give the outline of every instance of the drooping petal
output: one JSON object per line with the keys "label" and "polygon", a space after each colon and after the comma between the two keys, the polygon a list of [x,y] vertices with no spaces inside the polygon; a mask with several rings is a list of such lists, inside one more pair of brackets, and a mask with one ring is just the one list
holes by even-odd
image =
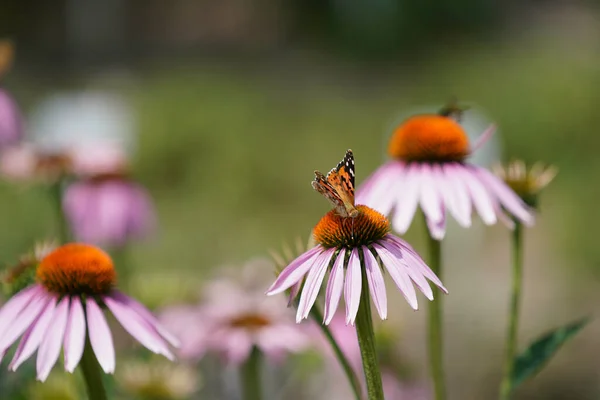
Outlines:
{"label": "drooping petal", "polygon": [[65,370],[72,373],[82,357],[84,349],[86,334],[85,328],[86,322],[84,311],[80,298],[78,296],[74,296],[71,301],[71,305],[68,320],[64,341],[64,358]]}
{"label": "drooping petal", "polygon": [[249,356],[253,346],[252,340],[249,334],[242,330],[237,330],[228,333],[225,339],[226,345],[224,349],[226,356],[228,362],[234,365],[241,365]]}
{"label": "drooping petal", "polygon": [[471,147],[470,153],[474,152],[484,145],[491,137],[495,132],[496,128],[495,124],[491,124],[474,142]]}
{"label": "drooping petal", "polygon": [[412,265],[419,269],[419,270],[425,277],[431,281],[443,291],[448,294],[448,290],[444,286],[440,280],[435,274],[427,265],[420,256],[410,245],[394,235],[387,235],[383,240],[396,246],[399,255],[412,261]]}
{"label": "drooping petal", "polygon": [[330,323],[338,307],[344,285],[344,269],[345,249],[342,249],[338,254],[330,274],[326,291],[326,294],[324,310],[324,319],[323,323],[327,325]]}
{"label": "drooping petal", "polygon": [[482,180],[486,187],[496,195],[500,203],[513,215],[524,223],[530,225],[534,223],[534,217],[525,204],[505,183],[488,171],[482,168],[472,166],[472,167]]}
{"label": "drooping petal", "polygon": [[269,295],[274,295],[284,291],[299,281],[310,269],[318,256],[323,250],[323,246],[317,246],[309,250],[291,262],[279,275],[266,294]]}
{"label": "drooping petal", "polygon": [[56,306],[57,298],[53,295],[47,305],[24,335],[9,366],[10,370],[14,371],[37,350],[42,340],[46,336],[50,324],[53,318],[54,312]]}
{"label": "drooping petal", "polygon": [[429,300],[433,300],[433,294],[432,290],[417,264],[419,261],[415,259],[407,250],[403,252],[392,243],[386,240],[383,240],[378,243],[380,244],[397,257],[398,261],[405,267],[405,271],[420,290]]}
{"label": "drooping petal", "polygon": [[460,175],[462,181],[467,188],[473,203],[478,213],[485,224],[490,225],[495,224],[497,221],[496,214],[494,210],[494,201],[484,186],[476,175],[472,173],[470,169],[462,167],[454,170]]}
{"label": "drooping petal", "polygon": [[50,296],[46,293],[40,290],[37,295],[23,308],[6,329],[0,339],[0,351],[6,350],[8,348],[27,330],[40,314],[50,300]]}
{"label": "drooping petal", "polygon": [[43,290],[42,287],[36,284],[28,287],[22,290],[8,300],[0,310],[0,337],[1,339],[5,331],[12,323],[15,318],[31,301],[34,298]]}
{"label": "drooping petal", "polygon": [[460,225],[464,227],[471,227],[471,222],[472,204],[466,187],[459,172],[463,167],[459,165],[445,164],[443,170],[439,169],[438,182],[445,186],[441,186],[440,190],[449,201],[449,210]]}
{"label": "drooping petal", "polygon": [[394,206],[396,188],[402,181],[405,168],[404,162],[398,161],[391,161],[381,167],[362,184],[359,188],[356,195],[356,204],[363,204],[375,209],[384,215],[388,215]]}
{"label": "drooping petal", "polygon": [[445,211],[446,210],[442,210],[441,215],[442,213],[442,218],[440,221],[436,222],[428,218],[426,218],[427,227],[432,238],[439,241],[443,239],[445,235],[446,224]]}
{"label": "drooping petal", "polygon": [[174,347],[180,347],[180,341],[164,327],[148,309],[136,300],[115,289],[111,295],[111,296],[132,309],[138,314],[162,336],[166,340]]}
{"label": "drooping petal", "polygon": [[374,244],[373,246],[376,250],[383,264],[398,287],[409,304],[414,310],[418,310],[418,304],[415,290],[408,275],[405,270],[404,266],[397,260],[395,256],[382,246],[378,244]]}
{"label": "drooping petal", "polygon": [[437,189],[437,187],[431,167],[426,163],[421,164],[420,183],[420,203],[424,213],[426,215],[427,219],[432,221],[432,223],[437,224],[442,220],[442,211],[444,208],[444,204],[440,195]]}
{"label": "drooping petal", "polygon": [[381,271],[376,259],[368,248],[364,247],[362,249],[364,258],[367,278],[369,285],[370,293],[379,314],[382,320],[387,319],[387,297],[384,279]]}
{"label": "drooping petal", "polygon": [[49,328],[46,335],[41,342],[38,353],[37,362],[37,379],[42,382],[46,380],[52,368],[58,359],[63,341],[69,309],[70,298],[66,296],[57,305]]}
{"label": "drooping petal", "polygon": [[100,365],[105,373],[110,374],[114,372],[115,366],[115,351],[112,338],[112,335],[102,311],[93,299],[88,298],[86,302],[87,325],[87,329],[91,346]]}
{"label": "drooping petal", "polygon": [[300,322],[302,319],[307,318],[310,311],[315,301],[323,281],[328,265],[335,250],[334,248],[330,248],[319,255],[307,276],[301,296],[297,312],[296,322]]}
{"label": "drooping petal", "polygon": [[174,361],[174,357],[169,349],[167,344],[161,336],[134,311],[116,299],[109,296],[103,296],[102,299],[108,308],[127,332],[147,348],[155,353],[163,355],[169,359]]}
{"label": "drooping petal", "polygon": [[348,263],[345,284],[346,321],[347,324],[355,325],[354,324],[360,303],[362,283],[361,267],[356,247],[351,252]]}
{"label": "drooping petal", "polygon": [[402,184],[402,192],[398,194],[396,205],[394,211],[394,216],[392,222],[394,229],[401,233],[405,233],[408,229],[417,210],[419,197],[419,180],[420,178],[419,163],[412,163],[407,167]]}

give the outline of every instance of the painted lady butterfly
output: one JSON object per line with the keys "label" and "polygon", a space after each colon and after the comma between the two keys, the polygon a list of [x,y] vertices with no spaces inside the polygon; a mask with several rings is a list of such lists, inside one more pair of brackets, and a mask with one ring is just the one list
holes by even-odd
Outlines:
{"label": "painted lady butterfly", "polygon": [[355,207],[354,190],[355,173],[354,166],[354,159],[352,151],[348,149],[342,161],[325,176],[320,171],[315,171],[315,177],[311,184],[313,188],[329,200],[339,215],[343,217],[349,217],[354,218],[358,216],[359,212]]}

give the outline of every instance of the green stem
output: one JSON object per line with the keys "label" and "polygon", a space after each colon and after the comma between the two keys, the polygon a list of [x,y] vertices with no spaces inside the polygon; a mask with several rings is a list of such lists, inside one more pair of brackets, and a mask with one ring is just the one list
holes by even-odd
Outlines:
{"label": "green stem", "polygon": [[512,289],[510,307],[509,321],[507,329],[506,346],[506,351],[504,361],[503,378],[500,389],[500,399],[505,400],[511,398],[512,384],[512,379],[515,355],[517,348],[517,341],[519,314],[521,295],[523,267],[523,258],[522,254],[523,241],[522,237],[523,229],[521,222],[515,221],[515,226],[512,239]]}
{"label": "green stem", "polygon": [[384,400],[381,374],[379,368],[375,343],[375,339],[372,321],[370,295],[365,266],[361,267],[362,283],[361,295],[359,307],[356,319],[356,327],[358,339],[366,382],[368,399],[371,400]]}
{"label": "green stem", "polygon": [[313,306],[311,310],[310,314],[320,328],[333,350],[338,361],[342,367],[353,391],[355,400],[361,400],[361,386],[355,372],[333,336],[328,326],[323,323],[323,317],[317,306]]}
{"label": "green stem", "polygon": [[[428,349],[429,353],[430,373],[434,386],[435,400],[443,400],[446,398],[446,392],[443,361],[443,340],[442,317],[443,313],[442,308],[442,293],[438,288],[434,288],[434,301],[429,302],[428,329]],[[436,275],[441,279],[441,241],[436,240],[429,236],[429,266]]]}
{"label": "green stem", "polygon": [[70,241],[70,237],[68,224],[65,217],[63,209],[63,180],[59,179],[57,182],[53,183],[50,189],[53,203],[53,206],[55,210],[58,228],[58,232],[60,243],[64,244]]}
{"label": "green stem", "polygon": [[254,346],[249,357],[242,367],[240,372],[241,376],[243,395],[244,400],[259,400],[262,398],[261,375],[261,351]]}
{"label": "green stem", "polygon": [[86,337],[86,341],[82,358],[79,364],[84,377],[89,400],[107,400],[106,393],[102,379],[102,372],[93,351],[88,337]]}

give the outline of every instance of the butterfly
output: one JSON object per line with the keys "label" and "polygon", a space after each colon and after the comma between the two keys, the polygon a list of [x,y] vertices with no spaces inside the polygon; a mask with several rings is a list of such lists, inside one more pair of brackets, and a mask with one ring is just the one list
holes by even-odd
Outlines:
{"label": "butterfly", "polygon": [[339,216],[355,218],[359,213],[355,206],[354,190],[355,172],[354,167],[355,165],[352,151],[349,149],[342,160],[326,176],[318,171],[314,171],[315,177],[311,184],[314,189],[328,199],[334,207]]}

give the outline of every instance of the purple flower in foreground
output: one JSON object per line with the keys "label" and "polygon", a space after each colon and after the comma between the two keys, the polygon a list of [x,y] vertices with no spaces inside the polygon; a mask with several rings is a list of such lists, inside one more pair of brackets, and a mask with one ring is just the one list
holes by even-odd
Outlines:
{"label": "purple flower in foreground", "polygon": [[151,198],[145,189],[139,185],[123,177],[109,175],[96,177],[79,181],[68,186],[64,195],[63,208],[75,236],[78,240],[108,246],[121,246],[131,239],[140,238],[152,231],[155,221],[155,216]]}
{"label": "purple flower in foreground", "polygon": [[292,294],[298,293],[303,280],[306,275],[298,306],[296,318],[297,322],[308,317],[310,310],[314,304],[328,269],[330,271],[326,291],[325,302],[324,323],[329,324],[333,318],[343,291],[346,305],[346,323],[354,324],[360,303],[362,283],[362,269],[365,269],[370,293],[381,319],[387,319],[387,297],[382,271],[386,270],[413,309],[418,308],[416,291],[413,286],[413,282],[429,300],[433,300],[433,293],[427,279],[431,281],[447,294],[446,288],[411,246],[399,238],[389,233],[390,227],[388,219],[378,212],[364,205],[359,205],[355,207],[359,214],[354,218],[344,218],[332,210],[323,217],[313,230],[314,239],[318,244],[291,262],[280,274],[266,294],[273,295],[292,288]]}
{"label": "purple flower in foreground", "polygon": [[[161,314],[161,321],[172,329],[181,339],[182,344],[179,353],[182,358],[196,360],[202,358],[207,352],[216,354],[223,358],[225,362],[235,365],[244,364],[255,346],[272,361],[279,362],[288,354],[304,351],[310,342],[309,335],[294,323],[292,315],[279,299],[266,299],[261,289],[250,287],[247,282],[240,284],[230,279],[223,278],[212,282],[204,289],[205,299],[199,306],[174,306]],[[256,265],[251,271],[254,275],[259,269]]]}
{"label": "purple flower in foreground", "polygon": [[4,89],[0,88],[0,148],[17,143],[23,138],[23,125],[21,113],[16,103],[10,94]]}
{"label": "purple flower in foreground", "polygon": [[496,223],[498,218],[509,221],[504,212],[526,224],[532,224],[534,220],[532,213],[522,200],[501,180],[485,169],[465,162],[465,159],[493,134],[495,127],[491,127],[483,134],[474,146],[470,147],[467,136],[462,127],[453,119],[448,116],[431,114],[432,115],[418,115],[408,119],[396,129],[389,144],[388,153],[393,159],[382,166],[364,182],[357,192],[357,201],[370,206],[387,215],[393,214],[392,221],[393,228],[400,233],[406,233],[420,205],[423,210],[431,236],[440,241],[445,235],[447,211],[464,227],[470,227],[472,210],[476,210],[486,224],[490,225]]}
{"label": "purple flower in foreground", "polygon": [[0,309],[0,356],[4,356],[12,344],[23,336],[8,368],[14,371],[37,350],[37,379],[44,382],[64,348],[64,367],[69,372],[73,372],[82,357],[87,336],[101,368],[108,374],[115,370],[115,351],[110,330],[101,307],[106,306],[126,330],[143,345],[153,352],[174,359],[168,345],[177,346],[178,342],[151,314],[143,305],[115,289],[116,276],[111,258],[99,248],[83,244],[66,244],[53,251],[41,260],[36,273],[37,282],[16,294]]}

